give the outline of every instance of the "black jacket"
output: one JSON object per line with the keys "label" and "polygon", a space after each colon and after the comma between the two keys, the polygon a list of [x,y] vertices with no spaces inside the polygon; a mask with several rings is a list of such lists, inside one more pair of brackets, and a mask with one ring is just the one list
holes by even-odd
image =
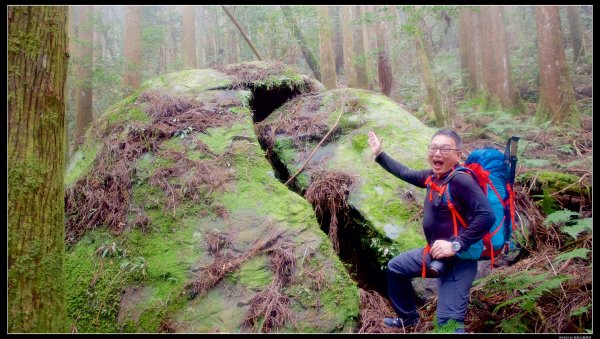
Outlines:
{"label": "black jacket", "polygon": [[[457,211],[467,224],[467,229],[458,222],[458,236],[455,240],[461,244],[461,251],[466,249],[472,244],[481,239],[491,228],[494,224],[496,219],[489,202],[482,189],[474,179],[467,175],[456,175],[451,179],[450,190],[450,196]],[[430,201],[428,191],[425,198],[424,206],[423,229],[427,243],[431,246],[437,239],[450,240],[454,239],[454,225],[450,210],[444,198],[437,207],[434,202],[437,192],[432,192],[434,199]],[[383,168],[397,177],[413,185],[424,188],[426,179],[433,174],[433,170],[414,170],[393,159],[383,151],[375,159]],[[437,185],[441,185],[449,172],[440,178],[434,175],[433,180]]]}

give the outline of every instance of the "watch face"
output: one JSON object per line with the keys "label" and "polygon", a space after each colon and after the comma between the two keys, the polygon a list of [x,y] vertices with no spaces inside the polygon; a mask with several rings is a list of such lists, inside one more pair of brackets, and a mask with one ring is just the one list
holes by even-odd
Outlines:
{"label": "watch face", "polygon": [[457,252],[459,251],[461,247],[460,243],[456,242],[452,242],[451,245],[451,247],[453,251]]}

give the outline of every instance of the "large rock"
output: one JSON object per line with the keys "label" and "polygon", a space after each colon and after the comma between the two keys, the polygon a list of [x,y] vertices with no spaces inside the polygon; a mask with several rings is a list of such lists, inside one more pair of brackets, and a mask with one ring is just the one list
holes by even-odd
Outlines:
{"label": "large rock", "polygon": [[[293,96],[323,87],[319,84],[280,64],[249,63],[224,67],[219,70],[192,70],[170,74],[145,83],[137,92],[111,108],[90,127],[83,142],[71,159],[66,176],[66,217],[68,249],[66,262],[68,313],[73,332],[94,332],[348,332],[355,327],[359,312],[359,295],[356,283],[352,280],[334,251],[330,240],[320,228],[311,204],[278,181],[253,131],[253,116],[249,106],[261,105],[254,93],[275,89],[278,93],[267,106],[279,104]],[[365,176],[372,187],[379,186],[390,200],[395,184],[385,185]],[[357,205],[372,195],[378,205],[385,198],[365,191],[365,197],[358,197]],[[397,221],[380,219],[383,228],[388,223],[400,226]],[[375,176],[384,176],[373,166]]]}
{"label": "large rock", "polygon": [[[354,227],[339,227],[337,236],[341,242],[359,233],[360,240],[351,245],[358,252],[347,256],[367,257],[379,265],[380,273],[384,270],[389,259],[405,250],[425,245],[421,223],[422,205],[424,190],[411,185],[393,176],[376,163],[367,143],[367,132],[373,130],[383,141],[384,151],[407,166],[417,169],[427,168],[426,155],[428,144],[434,131],[387,97],[365,90],[345,88],[295,97],[256,125],[261,142],[268,148],[274,162],[281,164],[283,176],[285,180],[302,170],[289,184],[306,193],[326,173],[341,173],[356,179],[353,185],[347,189],[347,210],[351,210],[349,223]],[[362,249],[357,249],[357,245],[362,245]]]}

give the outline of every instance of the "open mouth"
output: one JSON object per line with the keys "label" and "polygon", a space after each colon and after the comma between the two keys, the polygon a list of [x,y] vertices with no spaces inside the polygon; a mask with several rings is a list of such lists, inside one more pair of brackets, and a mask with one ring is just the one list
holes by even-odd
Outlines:
{"label": "open mouth", "polygon": [[434,170],[440,170],[442,167],[444,163],[443,161],[439,160],[434,160],[433,162],[433,166]]}

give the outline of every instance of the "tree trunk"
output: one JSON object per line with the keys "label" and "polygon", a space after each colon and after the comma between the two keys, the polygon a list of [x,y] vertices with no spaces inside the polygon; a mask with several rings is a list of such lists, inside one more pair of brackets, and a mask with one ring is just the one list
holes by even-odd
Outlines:
{"label": "tree trunk", "polygon": [[342,26],[340,20],[340,6],[329,6],[329,10],[331,14],[332,21],[334,45],[335,57],[336,73],[338,76],[342,74],[342,71],[344,67],[343,42],[343,37]]}
{"label": "tree trunk", "polygon": [[[357,88],[367,89],[367,83],[366,60],[365,49],[364,44],[362,24],[358,23],[353,24],[354,59],[355,59],[354,65],[356,71],[357,83]],[[361,6],[353,6],[353,20],[360,20],[362,17],[362,10]]]}
{"label": "tree trunk", "polygon": [[182,44],[183,64],[185,68],[189,68],[193,69],[198,68],[196,53],[195,22],[195,6],[181,6],[182,16]]}
{"label": "tree trunk", "polygon": [[291,11],[288,6],[280,6],[281,10],[291,28],[293,33],[302,52],[304,57],[314,76],[317,80],[322,81],[321,73],[318,67],[318,63],[310,50],[295,20]]}
{"label": "tree trunk", "polygon": [[383,20],[379,20],[375,23],[376,27],[376,39],[378,55],[378,78],[381,91],[385,96],[391,97],[393,82],[392,72],[387,51],[386,40],[384,26],[384,22],[381,21]]}
{"label": "tree trunk", "polygon": [[581,126],[580,114],[577,108],[571,79],[565,55],[558,6],[535,6],[535,13],[537,29],[538,53],[539,61],[540,97],[537,112],[538,118],[556,123],[566,123]]}
{"label": "tree trunk", "polygon": [[65,256],[64,195],[65,92],[68,59],[67,54],[67,6],[8,6],[7,11],[8,27],[7,52],[7,133],[8,190],[7,195],[8,234],[7,245],[7,326],[8,332],[33,333],[67,332],[67,319],[64,264]]}
{"label": "tree trunk", "polygon": [[351,26],[352,14],[352,8],[349,6],[341,6],[341,19],[343,34],[343,45],[344,67],[344,76],[346,80],[348,87],[355,88],[357,87],[356,71],[355,71],[353,59],[354,59],[353,44],[353,35]]}
{"label": "tree trunk", "polygon": [[425,48],[422,35],[418,33],[415,37],[416,50],[417,52],[419,63],[426,88],[428,104],[432,107],[436,118],[436,123],[439,128],[449,126],[441,99],[441,94],[438,87],[437,81],[433,73],[432,74],[430,63]]}
{"label": "tree trunk", "polygon": [[142,40],[142,28],[141,24],[142,20],[142,6],[127,6],[124,46],[125,70],[123,80],[123,88],[125,96],[129,96],[132,92],[140,86],[141,78],[142,56],[141,42]]}
{"label": "tree trunk", "polygon": [[500,6],[481,6],[480,8],[482,55],[483,67],[484,91],[488,97],[489,107],[500,105],[502,107],[512,109],[518,109],[522,107],[518,93],[515,88],[512,79],[511,69],[508,52],[503,14],[503,8]]}
{"label": "tree trunk", "polygon": [[92,81],[93,75],[93,53],[94,47],[93,42],[94,28],[94,6],[81,6],[78,28],[78,46],[76,46],[76,59],[74,63],[76,70],[76,80],[75,101],[76,105],[75,120],[75,130],[74,139],[77,144],[81,140],[92,120],[92,98],[93,94],[92,89],[93,85]]}
{"label": "tree trunk", "polygon": [[[367,87],[370,91],[375,89],[376,75],[376,63],[375,59],[372,55],[371,51],[376,51],[377,47],[376,46],[375,35],[376,35],[373,22],[366,22],[362,25],[363,29],[363,36],[365,55],[365,62],[367,82]],[[367,15],[371,17],[374,15],[373,6],[362,6],[363,18],[364,20]]]}
{"label": "tree trunk", "polygon": [[569,25],[570,34],[572,45],[573,50],[574,64],[579,63],[581,57],[585,57],[585,49],[583,41],[583,33],[579,6],[567,6],[567,14]]}
{"label": "tree trunk", "polygon": [[459,49],[459,56],[461,68],[461,75],[462,73],[461,81],[466,93],[470,93],[473,87],[473,83],[470,81],[469,66],[469,52],[472,48],[472,39],[470,10],[465,7],[460,7],[459,10],[458,27]]}
{"label": "tree trunk", "polygon": [[322,82],[327,89],[335,89],[337,86],[337,80],[335,68],[335,60],[332,37],[331,22],[329,15],[329,11],[327,6],[318,6],[319,29],[320,53]]}
{"label": "tree trunk", "polygon": [[248,36],[244,31],[240,24],[238,22],[233,15],[225,6],[221,6],[226,13],[238,29],[252,50],[258,59],[259,60],[263,60],[262,56],[261,55],[255,47]]}

